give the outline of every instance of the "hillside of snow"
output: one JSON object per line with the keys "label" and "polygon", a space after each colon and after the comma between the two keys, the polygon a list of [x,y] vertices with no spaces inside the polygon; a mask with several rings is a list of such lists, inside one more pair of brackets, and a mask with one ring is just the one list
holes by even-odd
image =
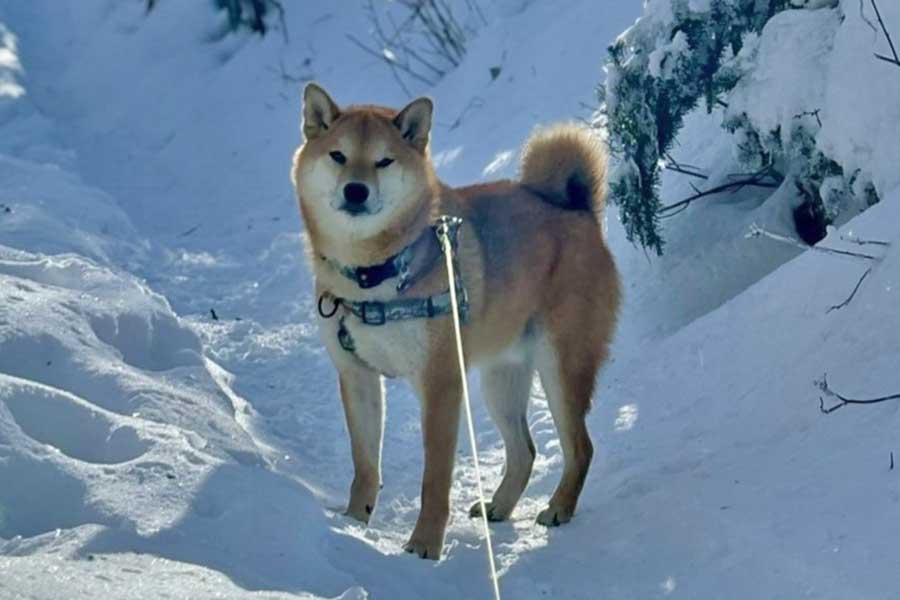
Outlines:
{"label": "hillside of snow", "polygon": [[[311,277],[304,261],[302,228],[288,174],[292,151],[300,141],[300,89],[315,78],[340,102],[404,103],[408,99],[382,64],[346,41],[367,34],[366,12],[357,4],[285,3],[287,35],[236,33],[214,40],[218,26],[209,3],[160,1],[149,15],[142,2],[0,1],[0,599],[113,598],[478,598],[491,596],[480,526],[465,515],[474,498],[474,475],[466,443],[460,444],[445,555],[440,563],[416,560],[401,551],[417,515],[422,463],[418,403],[405,383],[389,381],[383,493],[368,529],[341,516],[353,471],[334,372],[316,333]],[[653,260],[627,242],[614,206],[605,225],[626,286],[626,303],[612,361],[603,371],[589,422],[598,452],[574,521],[553,531],[533,524],[561,472],[561,452],[541,388],[534,385],[530,423],[538,452],[532,481],[510,522],[492,526],[504,598],[750,598],[889,599],[900,594],[896,524],[900,522],[899,401],[845,406],[826,415],[819,409],[840,403],[816,386],[825,373],[834,392],[863,400],[900,393],[900,181],[897,177],[900,69],[871,56],[886,44],[860,17],[857,0],[843,2],[781,17],[759,35],[759,80],[736,90],[755,123],[790,119],[799,102],[789,85],[812,78],[824,125],[818,141],[875,183],[882,202],[833,229],[819,245],[868,257],[807,250],[765,236],[747,237],[754,224],[776,235],[791,235],[778,198],[765,189],[711,197],[666,222],[667,255]],[[646,2],[507,0],[493,4],[463,63],[431,88],[416,89],[437,101],[432,153],[440,175],[451,185],[515,175],[520,145],[535,125],[569,119],[592,120],[608,44],[642,15],[664,10],[669,0]],[[723,111],[697,108],[680,135],[675,158],[708,168],[711,181],[740,169]],[[503,446],[473,385],[477,429],[487,490],[494,489],[502,474]],[[662,194],[674,201],[691,194],[690,179],[665,171]],[[882,1],[882,17],[900,36],[900,5]],[[777,40],[789,39],[798,51],[779,61]],[[826,44],[817,47],[813,22],[828,23]],[[805,40],[790,38],[794,28],[811,27]]]}

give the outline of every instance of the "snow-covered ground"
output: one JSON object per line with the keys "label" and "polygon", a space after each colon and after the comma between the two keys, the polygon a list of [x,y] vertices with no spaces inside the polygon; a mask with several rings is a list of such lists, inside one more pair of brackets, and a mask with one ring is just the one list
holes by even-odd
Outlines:
{"label": "snow-covered ground", "polygon": [[[149,16],[140,2],[0,1],[0,598],[487,598],[489,591],[479,526],[465,515],[475,484],[465,444],[461,444],[446,555],[441,563],[415,560],[400,551],[416,517],[422,457],[417,403],[404,383],[389,383],[383,496],[368,529],[339,516],[353,472],[333,370],[316,336],[310,277],[303,260],[300,222],[288,177],[291,154],[298,143],[301,82],[315,77],[341,102],[403,103],[407,99],[383,66],[347,42],[344,34],[367,35],[365,15],[356,3],[289,3],[288,37],[235,35],[213,42],[209,3],[161,1]],[[900,463],[900,402],[849,407],[823,415],[814,381],[823,376],[843,395],[869,397],[900,393],[900,193],[897,176],[899,116],[886,95],[900,91],[900,70],[870,56],[884,45],[858,17],[857,0],[846,0],[821,98],[846,114],[845,136],[829,115],[824,140],[869,171],[884,201],[832,233],[821,245],[870,254],[870,259],[799,250],[768,238],[744,238],[751,223],[772,224],[773,200],[760,192],[713,200],[667,222],[668,255],[652,261],[628,244],[611,208],[607,228],[628,292],[613,362],[604,370],[590,422],[599,451],[574,522],[551,532],[532,523],[556,482],[562,459],[541,390],[535,387],[530,422],[539,453],[532,482],[511,522],[492,527],[506,598],[893,598],[900,595],[900,468],[890,469],[892,451]],[[606,45],[641,14],[640,2],[506,0],[497,3],[463,64],[430,90],[438,105],[433,150],[442,177],[454,184],[515,174],[518,147],[535,124],[592,116]],[[736,170],[720,112],[689,117],[675,156],[722,174]],[[502,446],[476,394],[476,414],[488,489],[500,481]],[[690,193],[686,180],[666,174],[663,192],[674,200]],[[900,35],[900,5],[884,1],[883,16]],[[865,271],[871,267],[850,304],[838,310]],[[847,106],[852,85],[864,110]],[[842,238],[885,242],[862,246]]]}

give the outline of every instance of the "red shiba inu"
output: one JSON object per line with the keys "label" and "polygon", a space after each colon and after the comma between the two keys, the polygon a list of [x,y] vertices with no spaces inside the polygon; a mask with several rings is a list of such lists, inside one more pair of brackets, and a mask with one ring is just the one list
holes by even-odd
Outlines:
{"label": "red shiba inu", "polygon": [[[449,309],[447,273],[433,225],[441,214],[460,218],[456,248],[464,310],[463,340],[468,364],[482,369],[483,396],[505,442],[506,473],[487,508],[490,520],[507,520],[528,483],[535,454],[526,416],[531,380],[538,372],[559,434],[565,462],[562,478],[538,522],[552,527],[571,520],[594,452],[585,421],[598,371],[605,359],[614,330],[620,299],[620,282],[599,222],[605,198],[607,156],[603,145],[587,129],[569,124],[537,131],[524,147],[520,178],[452,189],[439,181],[428,156],[433,104],[421,97],[399,111],[377,106],[339,107],[320,86],[309,84],[304,91],[303,122],[304,142],[294,156],[292,175],[308,237],[319,302],[321,335],[336,368],[349,431],[355,472],[346,514],[368,523],[379,491],[384,406],[382,376],[409,378],[421,400],[425,460],[420,514],[406,549],[424,558],[439,559],[443,545],[461,406],[461,386]],[[469,513],[481,516],[478,504]]]}

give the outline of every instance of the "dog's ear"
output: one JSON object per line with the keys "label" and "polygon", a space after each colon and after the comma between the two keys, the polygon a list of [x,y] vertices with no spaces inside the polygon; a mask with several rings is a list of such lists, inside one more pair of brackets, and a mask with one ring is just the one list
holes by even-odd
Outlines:
{"label": "dog's ear", "polygon": [[420,152],[424,152],[427,147],[432,123],[433,103],[428,97],[420,97],[409,104],[398,113],[393,122],[400,131],[402,136]]}
{"label": "dog's ear", "polygon": [[309,83],[305,88],[303,98],[303,118],[302,129],[306,140],[312,140],[327,130],[340,115],[340,109],[323,88],[314,83]]}

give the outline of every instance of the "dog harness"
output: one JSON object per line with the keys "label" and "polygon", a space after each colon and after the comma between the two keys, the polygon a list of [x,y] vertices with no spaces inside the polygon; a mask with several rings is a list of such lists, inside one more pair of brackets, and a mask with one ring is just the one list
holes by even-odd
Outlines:
{"label": "dog harness", "polygon": [[[380,326],[390,322],[438,317],[450,314],[452,307],[449,289],[443,293],[422,298],[399,298],[387,301],[357,301],[335,296],[329,292],[322,293],[318,300],[318,311],[321,317],[328,319],[334,317],[342,306],[365,325]],[[423,251],[430,238],[424,235],[381,264],[367,266],[347,266],[327,257],[321,257],[340,274],[353,281],[362,289],[373,288],[392,278],[399,278],[395,288],[402,293],[432,269],[441,255],[441,251],[419,272],[412,272],[411,267],[418,253]],[[461,278],[457,255],[458,232],[463,220],[457,217],[442,216],[429,228],[439,241],[441,236],[447,234],[451,242],[451,258],[454,268],[454,284],[458,300],[460,321],[466,322],[469,308],[467,292]],[[337,336],[342,349],[355,354],[355,343],[345,325],[346,314],[340,316]],[[325,308],[325,301],[333,302],[330,311]]]}

